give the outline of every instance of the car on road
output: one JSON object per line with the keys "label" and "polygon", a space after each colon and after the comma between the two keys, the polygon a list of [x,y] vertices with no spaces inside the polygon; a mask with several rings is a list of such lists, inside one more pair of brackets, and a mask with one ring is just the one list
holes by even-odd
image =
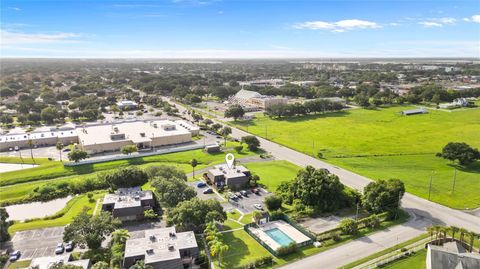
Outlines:
{"label": "car on road", "polygon": [[259,210],[263,210],[263,206],[260,204],[254,204],[254,208]]}
{"label": "car on road", "polygon": [[9,260],[11,262],[17,261],[20,257],[21,256],[21,252],[17,250],[18,251],[12,251],[14,252],[10,253]]}
{"label": "car on road", "polygon": [[199,188],[201,188],[206,187],[206,183],[204,182],[199,182],[199,184],[198,182],[196,186]]}
{"label": "car on road", "polygon": [[213,193],[213,190],[210,188],[208,188],[204,190],[203,193],[204,194],[209,194]]}
{"label": "car on road", "polygon": [[14,148],[15,151],[18,151],[19,149],[18,145],[17,147],[16,145]]}
{"label": "car on road", "polygon": [[58,243],[55,249],[55,254],[61,254],[63,253],[65,249],[63,243]]}
{"label": "car on road", "polygon": [[244,190],[240,191],[240,192],[244,197],[248,197],[248,192]]}
{"label": "car on road", "polygon": [[69,252],[73,251],[73,250],[75,246],[74,242],[72,241],[70,241],[66,243],[65,246],[65,251]]}

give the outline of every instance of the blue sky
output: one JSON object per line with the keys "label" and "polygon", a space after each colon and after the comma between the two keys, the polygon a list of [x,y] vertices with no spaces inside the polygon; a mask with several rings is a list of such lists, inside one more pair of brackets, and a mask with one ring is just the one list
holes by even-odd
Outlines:
{"label": "blue sky", "polygon": [[9,57],[154,58],[275,58],[352,57],[480,57],[480,5],[478,0],[450,1],[445,0],[389,1],[385,0],[357,1],[339,0],[311,1],[268,0],[262,1],[240,0],[184,0],[138,1],[64,0],[47,1],[37,0],[2,0],[0,4],[1,14],[1,24],[0,57]]}

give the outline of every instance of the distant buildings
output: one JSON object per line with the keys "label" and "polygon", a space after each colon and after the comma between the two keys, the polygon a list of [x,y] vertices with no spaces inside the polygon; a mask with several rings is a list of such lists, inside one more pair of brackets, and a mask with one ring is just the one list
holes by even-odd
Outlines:
{"label": "distant buildings", "polygon": [[179,269],[190,268],[193,263],[194,259],[198,257],[199,251],[193,231],[177,233],[174,226],[167,228],[162,228],[145,230],[141,232],[141,236],[136,236],[126,241],[125,252],[123,264],[123,268],[129,268],[140,260],[144,260],[145,265],[151,266],[155,269],[161,269],[165,268],[172,269]]}
{"label": "distant buildings", "polygon": [[287,99],[282,97],[270,96],[263,95],[259,93],[254,91],[244,90],[242,89],[233,96],[228,100],[232,103],[238,104],[245,108],[248,112],[249,109],[251,111],[257,109],[265,109],[275,104],[282,104],[280,103],[287,104]]}
{"label": "distant buildings", "polygon": [[6,151],[10,149],[10,148],[14,149],[15,147],[22,148],[30,148],[30,143],[32,143],[32,147],[51,146],[56,145],[57,142],[61,142],[65,145],[73,144],[78,142],[78,136],[74,128],[70,128],[60,129],[53,128],[48,131],[35,132],[18,134],[10,134],[0,135],[0,151]]}
{"label": "distant buildings", "polygon": [[439,107],[442,108],[447,108],[445,109],[460,107],[466,107],[470,105],[470,102],[465,98],[459,98],[454,100],[450,103],[440,104]]}
{"label": "distant buildings", "polygon": [[216,165],[213,169],[211,169],[206,173],[206,177],[215,185],[220,188],[226,186],[233,190],[244,188],[248,184],[251,174],[249,170],[245,167],[240,165],[238,166],[234,166],[230,169],[226,164]]}
{"label": "distant buildings", "polygon": [[118,218],[123,221],[143,220],[144,216],[144,211],[148,209],[153,209],[156,204],[152,191],[143,191],[138,187],[133,188],[121,188],[117,190],[114,194],[106,194],[103,201],[102,210],[106,211],[111,212],[113,216]]}
{"label": "distant buildings", "polygon": [[136,109],[138,108],[138,104],[136,102],[129,100],[123,100],[116,103],[117,107],[122,110],[131,110]]}
{"label": "distant buildings", "polygon": [[456,241],[446,243],[442,246],[438,246],[429,244],[427,249],[426,268],[429,269],[476,269],[480,268],[480,254],[476,253],[469,253],[462,244]]}
{"label": "distant buildings", "polygon": [[261,80],[245,81],[240,81],[239,84],[241,86],[250,86],[263,87],[270,86],[275,87],[277,88],[282,86],[286,84],[285,83],[283,79],[265,79]]}
{"label": "distant buildings", "polygon": [[52,266],[58,264],[71,265],[80,267],[84,269],[89,269],[91,264],[89,259],[75,260],[74,262],[70,254],[65,255],[47,256],[43,257],[33,258],[30,264],[29,268],[42,269],[48,269]]}

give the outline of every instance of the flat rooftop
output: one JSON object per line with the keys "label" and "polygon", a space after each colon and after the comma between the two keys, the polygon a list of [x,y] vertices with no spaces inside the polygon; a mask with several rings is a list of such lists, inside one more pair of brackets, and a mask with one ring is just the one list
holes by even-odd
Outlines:
{"label": "flat rooftop", "polygon": [[231,167],[230,169],[226,164],[220,164],[222,165],[217,165],[212,169],[208,171],[214,175],[214,176],[218,176],[222,175],[226,178],[232,178],[241,177],[245,176],[246,171],[248,174],[249,170],[245,167],[240,165]]}
{"label": "flat rooftop", "polygon": [[[141,121],[123,122],[107,124],[89,125],[82,127],[78,127],[76,128],[80,142],[84,145],[90,145],[110,143],[120,141],[131,141],[134,143],[142,143],[151,141],[154,138],[190,134],[190,132],[185,128],[173,121],[167,120],[155,120],[153,121]],[[123,134],[125,138],[112,139],[111,135],[121,135]]]}
{"label": "flat rooftop", "polygon": [[121,188],[117,190],[114,194],[105,194],[103,204],[114,204],[114,208],[118,209],[119,208],[137,207],[141,206],[141,200],[149,200],[153,199],[153,195],[152,191],[146,190],[148,191],[143,191],[138,187],[133,188]]}
{"label": "flat rooftop", "polygon": [[9,134],[1,135],[0,138],[0,143],[3,142],[26,141],[29,140],[35,141],[35,140],[51,138],[66,138],[70,137],[75,138],[77,137],[77,133],[75,129],[71,128],[73,129],[57,130],[53,130],[38,132],[25,133],[17,134]]}
{"label": "flat rooftop", "polygon": [[193,231],[176,233],[175,227],[168,227],[166,228],[162,228],[145,230],[143,237],[127,240],[125,250],[125,257],[131,257],[144,256],[146,264],[162,261],[166,261],[180,258],[180,250],[194,248],[198,247]]}

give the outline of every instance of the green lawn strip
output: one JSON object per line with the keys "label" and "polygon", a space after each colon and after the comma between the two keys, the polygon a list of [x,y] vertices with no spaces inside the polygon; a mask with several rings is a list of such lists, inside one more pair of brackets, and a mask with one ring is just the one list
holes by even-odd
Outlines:
{"label": "green lawn strip", "polygon": [[401,258],[400,259],[386,265],[382,266],[382,268],[389,269],[408,269],[406,268],[425,269],[426,267],[426,258],[427,250],[423,249],[410,256],[408,256]]}
{"label": "green lawn strip", "polygon": [[9,269],[26,268],[31,264],[31,260],[29,259],[25,259],[27,260],[19,260],[15,262],[10,263],[8,267],[6,268]]}
{"label": "green lawn strip", "polygon": [[222,265],[218,266],[218,258],[215,258],[215,267],[224,268],[232,268],[249,262],[264,256],[270,256],[271,254],[256,241],[246,232],[243,229],[230,232],[222,233],[222,238],[225,243],[229,246],[229,250],[223,255],[221,264]]}
{"label": "green lawn strip", "polygon": [[221,230],[225,231],[235,229],[241,228],[244,226],[240,224],[239,223],[234,221],[230,219],[227,219],[223,224],[223,229]]}
{"label": "green lawn strip", "polygon": [[253,217],[253,213],[248,213],[250,214],[245,214],[241,220],[239,221],[244,224],[248,224],[253,222],[252,217]]}
{"label": "green lawn strip", "polygon": [[238,219],[242,216],[237,210],[233,210],[233,211],[227,213],[227,217],[233,219],[237,220],[238,222]]}
{"label": "green lawn strip", "polygon": [[105,192],[100,191],[95,193],[93,197],[93,201],[90,202],[86,194],[77,196],[73,198],[67,204],[65,208],[55,214],[59,216],[58,218],[48,219],[43,219],[35,220],[27,222],[16,222],[11,226],[9,228],[9,233],[12,234],[17,231],[28,230],[40,228],[52,227],[59,226],[63,226],[70,223],[74,217],[78,215],[84,208],[88,208],[88,213],[92,214],[96,204],[96,200],[103,198]]}
{"label": "green lawn strip", "polygon": [[53,162],[47,159],[49,158],[34,158],[33,161],[30,155],[26,155],[28,156],[22,156],[22,158],[14,156],[0,156],[0,163],[9,163],[22,164],[20,163],[29,164],[33,164],[42,165],[46,163],[50,163]]}
{"label": "green lawn strip", "polygon": [[421,235],[416,237],[399,244],[376,253],[364,258],[358,260],[347,265],[342,267],[344,269],[353,268],[357,266],[365,263],[382,256],[392,253],[392,254],[396,251],[402,248],[415,243],[429,237],[429,235],[427,234],[423,234]]}
{"label": "green lawn strip", "polygon": [[[456,208],[473,208],[479,206],[479,182],[470,178],[478,177],[480,170],[478,163],[468,168],[464,168],[456,175],[459,180],[454,195],[450,195],[454,171],[449,162],[433,156],[451,141],[465,142],[476,148],[480,147],[480,141],[477,137],[480,130],[480,109],[473,109],[449,113],[432,110],[427,114],[411,116],[400,116],[399,112],[413,107],[406,105],[374,110],[360,109],[330,113],[323,115],[313,115],[273,120],[260,114],[255,120],[239,122],[235,124],[239,128],[310,155],[317,152],[321,151],[328,162],[353,170],[361,174],[375,179],[396,177],[404,181],[408,191],[424,198],[429,198],[425,188],[428,184],[432,170],[436,171],[433,180],[434,189],[437,182],[436,193],[432,193],[432,200]],[[337,157],[358,157],[356,158],[335,158]]]}
{"label": "green lawn strip", "polygon": [[[87,164],[69,167],[64,167],[61,162],[51,161],[45,163],[37,167],[29,169],[0,173],[0,186],[47,179],[71,175],[78,175],[107,170],[129,165],[138,165],[144,167],[158,163],[166,163],[187,166],[190,160],[194,158],[199,162],[198,170],[199,169],[218,163],[223,162],[225,154],[233,150],[212,154],[205,153],[202,149],[195,150],[134,158],[125,160],[120,160],[91,164]],[[245,150],[239,153],[235,152],[238,158],[254,155],[255,153]],[[238,143],[232,143],[232,145],[238,145]]]}
{"label": "green lawn strip", "polygon": [[266,187],[270,191],[274,192],[279,184],[284,181],[289,181],[293,180],[296,176],[301,167],[295,165],[287,161],[281,160],[277,160],[273,161],[253,163],[248,163],[244,165],[253,173],[256,174],[260,177],[260,181],[258,183]]}
{"label": "green lawn strip", "polygon": [[456,175],[454,192],[452,193],[455,172],[453,167],[449,161],[430,155],[411,155],[409,156],[395,156],[373,157],[347,158],[333,158],[328,160],[329,162],[373,179],[381,179],[396,178],[400,179],[404,182],[407,191],[415,195],[428,199],[429,194],[430,178],[432,178],[431,201],[439,203],[451,207],[461,209],[480,207],[480,179],[480,162],[471,165],[466,169],[458,167]]}

